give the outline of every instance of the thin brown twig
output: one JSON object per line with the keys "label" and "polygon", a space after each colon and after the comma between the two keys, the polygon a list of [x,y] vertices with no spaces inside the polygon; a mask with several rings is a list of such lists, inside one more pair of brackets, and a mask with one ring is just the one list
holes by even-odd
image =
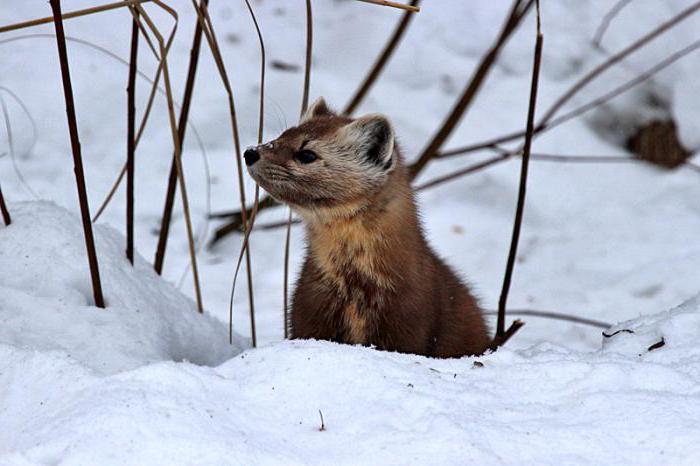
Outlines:
{"label": "thin brown twig", "polygon": [[481,162],[445,175],[440,176],[421,184],[415,186],[415,190],[418,191],[424,190],[452,180],[468,174],[476,172],[488,167],[506,160],[512,156],[509,154],[500,154],[500,155],[492,157]]}
{"label": "thin brown twig", "polygon": [[[249,247],[249,239],[254,226],[259,204],[259,187],[256,182],[253,206],[249,222],[245,225],[244,238],[236,265],[232,282],[229,305],[229,342],[232,343],[233,337],[233,309],[234,297],[238,275],[244,255]],[[264,102],[266,55],[264,42],[261,31],[254,12],[248,0],[245,0],[249,12],[253,21],[258,36],[261,53],[260,89],[259,104],[259,111],[257,140],[258,144],[262,144],[264,127]],[[255,324],[255,317],[252,306],[250,310],[251,333],[254,334]]]}
{"label": "thin brown twig", "polygon": [[[374,83],[375,83],[385,67],[394,51],[395,51],[408,27],[412,18],[414,16],[410,10],[406,10],[403,14],[396,28],[370,70],[361,84],[343,111],[344,114],[349,115],[353,113],[367,94]],[[411,0],[410,5],[415,6],[419,5],[420,0]]]}
{"label": "thin brown twig", "polygon": [[203,314],[204,309],[201,292],[192,225],[189,204],[189,198],[187,192],[184,171],[181,158],[181,147],[177,131],[174,103],[167,58],[168,48],[177,28],[178,17],[176,11],[159,0],[152,0],[167,13],[172,16],[175,22],[167,46],[164,38],[147,13],[140,5],[134,6],[156,38],[159,46],[159,56],[162,61],[163,79],[166,92],[169,124],[177,161],[177,169],[186,228],[189,252],[198,311]]}
{"label": "thin brown twig", "polygon": [[378,5],[396,8],[404,10],[411,13],[416,13],[420,12],[420,8],[412,4],[410,5],[387,0],[358,0],[366,3],[370,3]]}
{"label": "thin brown twig", "polygon": [[498,306],[498,313],[496,334],[490,349],[495,350],[502,345],[524,324],[517,319],[506,332],[505,325],[507,299],[515,263],[523,217],[525,203],[529,161],[533,136],[534,123],[538,89],[539,74],[541,61],[543,38],[540,22],[540,7],[539,0],[536,0],[536,13],[537,25],[533,67],[525,139],[521,164],[521,172],[516,210],[511,242],[503,284]]}
{"label": "thin brown twig", "polygon": [[[240,201],[242,210],[245,210],[246,199],[241,160],[240,141],[238,130],[236,110],[233,92],[218,42],[208,10],[208,5],[202,3],[198,6],[195,0],[192,0],[199,21],[215,62],[221,79],[227,93],[230,117],[238,179]],[[254,298],[252,268],[249,248],[245,248],[248,294],[251,319],[251,340],[254,348],[257,344],[254,314]],[[245,211],[242,216],[244,225],[248,225],[248,219]],[[229,337],[232,341],[232,331]]]}
{"label": "thin brown twig", "polygon": [[[65,20],[93,14],[142,3],[148,2],[153,0],[121,0],[116,2],[84,9],[69,12],[62,14],[61,19]],[[54,21],[54,17],[45,17],[42,18],[26,21],[4,26],[0,26],[0,34],[6,32],[18,30],[26,28],[50,23]]]}
{"label": "thin brown twig", "polygon": [[[177,131],[180,147],[184,144],[191,103],[201,47],[202,32],[202,28],[199,21],[197,21],[195,27],[192,44],[190,51],[190,58],[184,92],[178,123]],[[163,266],[171,222],[177,185],[177,162],[174,154],[173,154],[169,173],[163,212],[154,262],[154,269],[159,275],[162,274]],[[201,0],[203,4],[208,4],[208,0]]]}
{"label": "thin brown twig", "polygon": [[409,168],[413,179],[429,162],[440,149],[461,120],[465,112],[478,93],[506,43],[518,26],[532,4],[534,0],[514,0],[513,4],[500,33],[492,46],[482,59],[460,97],[439,129],[415,162]]}
{"label": "thin brown twig", "polygon": [[[515,310],[508,310],[508,315],[516,315],[538,317],[548,319],[566,321],[591,326],[593,327],[606,329],[612,326],[612,324],[605,322],[592,319],[583,318],[572,314],[562,313],[557,312],[523,309],[517,309]],[[484,314],[489,315],[498,315],[498,311],[485,311]]]}
{"label": "thin brown twig", "polygon": [[138,38],[139,34],[138,21],[138,12],[134,12],[134,17],[132,21],[131,43],[130,50],[130,63],[128,76],[127,95],[127,167],[126,212],[126,257],[133,266],[134,256],[134,192],[135,148],[135,94],[136,74],[138,55]]}
{"label": "thin brown twig", "polygon": [[102,289],[96,250],[90,217],[89,204],[82,161],[81,150],[77,124],[67,51],[61,11],[60,0],[50,0],[56,34],[56,40],[60,64],[66,109],[74,166],[83,227],[93,291],[93,295],[96,307],[104,308],[105,304]]}
{"label": "thin brown twig", "polygon": [[0,212],[2,215],[3,220],[5,225],[8,226],[11,224],[11,216],[6,204],[2,191],[1,186],[0,189]]}

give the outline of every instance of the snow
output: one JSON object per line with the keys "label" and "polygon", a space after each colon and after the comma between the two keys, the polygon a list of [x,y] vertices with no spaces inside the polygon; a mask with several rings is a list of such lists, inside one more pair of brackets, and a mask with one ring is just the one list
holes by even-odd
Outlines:
{"label": "snow", "polygon": [[237,335],[235,347],[228,344],[228,331],[224,324],[208,316],[199,316],[192,301],[156,275],[152,267],[142,257],[136,257],[133,268],[124,255],[124,237],[109,226],[98,225],[95,230],[101,277],[107,309],[102,311],[94,306],[80,218],[49,202],[31,202],[13,204],[13,223],[0,231],[0,344],[46,352],[59,352],[80,361],[97,374],[112,374],[160,361],[187,361],[202,365],[218,365],[249,344]]}
{"label": "snow", "polygon": [[[700,278],[700,177],[690,169],[667,171],[643,164],[558,164],[532,161],[525,218],[509,307],[567,312],[615,324],[603,338],[598,328],[528,317],[525,326],[501,351],[478,358],[437,360],[314,341],[282,341],[282,274],[284,230],[258,231],[251,237],[259,349],[250,349],[246,283],[242,276],[234,300],[235,346],[227,345],[228,295],[242,237],[234,236],[198,254],[206,314],[195,311],[183,217],[178,199],[162,281],[151,269],[171,153],[165,103],[159,96],[137,152],[136,193],[136,247],[140,254],[133,269],[124,258],[124,192],[122,187],[94,230],[108,310],[93,308],[53,37],[23,35],[53,33],[49,25],[0,36],[0,92],[13,130],[12,148],[0,120],[0,181],[15,223],[0,232],[0,464],[472,464],[695,464],[699,455],[697,420],[700,416]],[[390,116],[407,159],[415,157],[447,113],[499,29],[510,2],[444,0],[423,3],[402,45],[357,113],[381,112]],[[496,307],[511,232],[520,163],[513,160],[419,194],[428,238],[442,256],[472,284],[486,309]],[[699,61],[691,54],[627,95],[534,139],[536,153],[626,155],[622,142],[630,126],[661,114],[675,117],[681,138],[698,162],[700,109],[697,101]],[[578,79],[608,56],[691,4],[691,0],[637,0],[623,9],[605,34],[600,51],[590,41],[613,0],[543,2],[544,51],[538,108],[539,116]],[[103,198],[125,157],[127,67],[93,48],[71,40],[68,45],[92,212]],[[227,103],[210,52],[203,48],[184,153],[188,188],[200,246],[207,238],[206,213],[239,206]],[[347,0],[316,3],[311,98],[321,95],[338,109],[348,100],[394,26],[398,11]],[[521,129],[525,121],[535,22],[530,16],[511,40],[475,102],[447,144],[455,147]],[[265,139],[294,123],[299,112],[304,54],[304,8],[284,2],[254,1],[268,51]],[[243,146],[256,142],[259,59],[258,40],[243,2],[213,2],[210,8],[234,89]],[[599,96],[696,40],[700,16],[693,16],[592,83],[565,108],[564,112]],[[66,21],[66,33],[128,58],[130,19],[123,10]],[[188,0],[171,0],[179,15],[178,30],[169,59],[175,97],[182,95],[194,19]],[[46,2],[0,2],[2,25],[51,14]],[[487,151],[431,164],[419,183],[491,156]],[[293,279],[303,256],[303,229],[294,227],[291,266]],[[138,68],[151,77],[156,65],[144,46]],[[138,114],[142,113],[149,84],[141,79],[137,86]],[[260,224],[284,219],[284,208],[261,213]],[[64,11],[95,5],[92,0],[63,0]],[[268,65],[273,59],[299,66],[299,71],[280,71]],[[165,32],[171,21],[148,6]],[[8,90],[25,102],[28,116]],[[319,431],[321,409],[326,430]],[[246,177],[249,198],[254,184]]]}

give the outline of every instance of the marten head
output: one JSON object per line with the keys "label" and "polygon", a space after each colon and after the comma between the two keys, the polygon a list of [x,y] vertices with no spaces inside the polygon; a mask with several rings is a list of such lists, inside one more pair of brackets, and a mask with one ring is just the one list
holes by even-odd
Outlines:
{"label": "marten head", "polygon": [[390,123],[383,115],[373,114],[354,119],[338,115],[329,110],[323,98],[319,98],[305,113],[299,125],[286,130],[275,140],[246,150],[244,156],[249,173],[262,188],[275,198],[303,212],[346,211],[351,212],[363,207],[373,195],[381,189],[397,162],[394,152],[394,133]]}

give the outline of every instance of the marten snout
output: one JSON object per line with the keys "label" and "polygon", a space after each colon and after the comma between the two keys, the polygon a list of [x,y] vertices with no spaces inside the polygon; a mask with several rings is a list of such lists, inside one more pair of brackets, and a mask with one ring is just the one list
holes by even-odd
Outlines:
{"label": "marten snout", "polygon": [[257,148],[249,148],[244,152],[244,156],[245,162],[247,166],[251,166],[257,162],[260,158],[260,155],[256,149]]}

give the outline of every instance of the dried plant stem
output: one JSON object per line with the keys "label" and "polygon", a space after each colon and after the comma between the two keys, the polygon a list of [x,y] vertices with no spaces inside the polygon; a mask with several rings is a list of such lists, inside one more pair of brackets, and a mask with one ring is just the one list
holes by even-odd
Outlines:
{"label": "dried plant stem", "polygon": [[312,58],[313,34],[313,21],[311,0],[306,0],[306,45],[305,62],[304,79],[302,101],[300,113],[300,118],[304,114],[308,106],[310,85],[310,74]]}
{"label": "dried plant stem", "polygon": [[411,13],[416,13],[420,11],[420,8],[412,4],[410,5],[387,0],[358,0],[360,1],[373,4],[401,9]]}
{"label": "dried plant stem", "polygon": [[504,344],[524,323],[517,319],[506,332],[505,325],[507,299],[509,291],[516,258],[525,204],[529,160],[533,135],[534,122],[536,107],[543,38],[540,26],[540,9],[539,0],[536,0],[537,22],[537,28],[533,67],[526,130],[526,134],[521,164],[521,172],[518,197],[511,242],[503,284],[498,306],[498,314],[496,334],[491,346],[493,350]]}
{"label": "dried plant stem", "polygon": [[138,20],[138,13],[134,12],[134,17],[132,23],[130,57],[130,63],[128,76],[127,97],[127,178],[126,201],[126,257],[133,266],[134,256],[134,187],[135,153],[135,94],[136,74],[138,55],[138,37],[139,33]]}
{"label": "dried plant stem", "polygon": [[[184,142],[196,75],[201,47],[202,32],[202,28],[199,21],[196,22],[192,45],[190,51],[190,58],[184,93],[178,121],[177,132],[180,146],[182,149]],[[162,274],[163,266],[169,233],[177,185],[177,163],[175,154],[173,154],[169,175],[163,212],[154,262],[154,269],[159,275]],[[208,5],[208,0],[202,0],[202,4]]]}
{"label": "dried plant stem", "polygon": [[613,20],[632,0],[619,0],[604,16],[594,35],[592,42],[593,46],[597,48],[601,48],[603,35],[604,35]]}
{"label": "dried plant stem", "polygon": [[497,59],[502,49],[518,26],[532,4],[532,0],[515,0],[503,27],[495,42],[484,56],[471,79],[445,121],[416,161],[409,168],[413,179],[429,162],[440,149],[460,121],[466,110],[473,101]]}
{"label": "dried plant stem", "polygon": [[[304,81],[302,103],[300,113],[300,118],[305,113],[308,106],[310,82],[310,74],[312,57],[313,39],[313,21],[311,0],[306,0],[306,51]],[[285,340],[289,335],[289,264],[291,248],[291,236],[292,212],[290,207],[288,215],[286,230],[284,257],[283,303],[284,334]]]}
{"label": "dried plant stem", "polygon": [[[351,115],[365,97],[372,86],[376,81],[383,70],[389,59],[399,44],[413,17],[411,10],[406,10],[403,14],[396,28],[390,38],[360,86],[355,93],[345,108],[343,113],[347,115]],[[421,0],[411,0],[410,5],[417,6]]]}
{"label": "dried plant stem", "polygon": [[[245,189],[243,177],[243,169],[241,161],[240,140],[238,130],[237,119],[233,92],[210,16],[209,15],[207,5],[203,3],[198,6],[194,0],[193,5],[197,14],[198,19],[214,59],[223,84],[227,93],[231,125],[237,170],[240,202],[243,213],[243,225],[248,225],[248,219],[245,211],[246,201]],[[249,248],[244,248],[246,261],[247,279],[249,304],[251,319],[251,339],[254,348],[257,344],[256,332],[254,314],[254,297],[252,268]]]}
{"label": "dried plant stem", "polygon": [[95,306],[101,308],[105,307],[99,271],[99,267],[90,218],[89,204],[82,161],[81,151],[74,102],[63,23],[61,16],[61,9],[60,0],[50,0],[56,33],[56,39],[60,63],[70,138],[73,156],[75,173],[83,227],[92,284]]}
{"label": "dried plant stem", "polygon": [[[593,327],[606,329],[612,326],[611,324],[606,322],[579,317],[571,314],[548,311],[530,310],[522,310],[509,310],[508,315],[515,315],[539,317],[541,318],[565,321],[591,326]],[[498,311],[487,311],[483,314],[490,315],[498,315]]]}
{"label": "dried plant stem", "polygon": [[500,154],[502,155],[495,156],[470,166],[442,176],[437,177],[427,182],[418,185],[413,188],[417,191],[425,190],[438,185],[461,177],[465,175],[479,171],[488,167],[506,160],[512,156],[509,154]]}
{"label": "dried plant stem", "polygon": [[[106,11],[152,1],[153,0],[123,0],[81,10],[64,13],[61,17],[62,20],[70,19],[78,17]],[[56,20],[52,17],[43,18],[17,23],[5,26],[0,26],[0,33],[7,32],[50,23]]]}
{"label": "dried plant stem", "polygon": [[[245,231],[242,245],[236,265],[232,282],[229,304],[229,342],[232,343],[233,339],[233,306],[235,290],[238,276],[243,258],[249,247],[249,239],[252,232],[257,214],[259,203],[259,187],[256,183],[255,190],[253,207],[250,219],[245,226]],[[264,127],[264,101],[266,56],[264,42],[261,31],[254,12],[250,4],[249,0],[245,0],[248,9],[254,24],[259,40],[261,55],[260,90],[259,99],[259,111],[257,140],[258,144],[262,144]],[[250,307],[251,334],[255,335],[255,319],[254,308]]]}
{"label": "dried plant stem", "polygon": [[2,191],[1,186],[0,189],[0,212],[2,215],[3,220],[5,225],[8,226],[11,224],[11,216],[6,204]]}
{"label": "dried plant stem", "polygon": [[157,40],[159,48],[159,56],[162,62],[162,70],[164,86],[166,91],[169,124],[176,156],[176,165],[186,228],[197,306],[199,312],[203,313],[204,309],[201,292],[194,239],[189,203],[181,157],[181,147],[178,135],[172,91],[167,57],[169,45],[177,27],[177,14],[174,10],[158,0],[152,0],[175,19],[175,24],[168,42],[168,47],[162,35],[150,17],[140,5],[134,6]]}

